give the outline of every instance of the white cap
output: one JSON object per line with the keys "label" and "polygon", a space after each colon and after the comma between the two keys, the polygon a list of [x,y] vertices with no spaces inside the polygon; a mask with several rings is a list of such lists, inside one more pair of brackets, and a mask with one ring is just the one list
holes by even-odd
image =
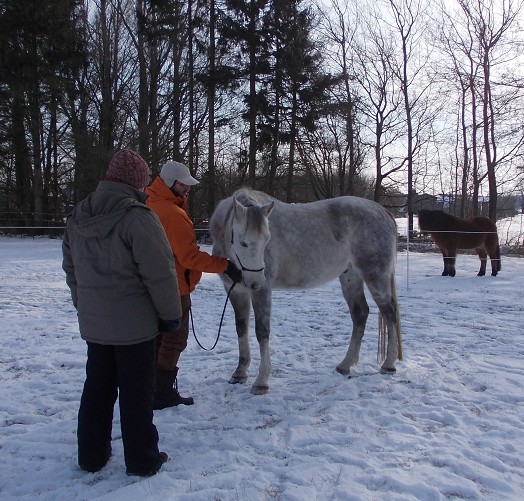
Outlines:
{"label": "white cap", "polygon": [[176,180],[183,184],[190,186],[196,185],[200,182],[192,177],[189,170],[186,166],[181,163],[174,161],[169,161],[162,166],[160,173],[160,178],[164,181],[166,185],[171,189],[174,184]]}

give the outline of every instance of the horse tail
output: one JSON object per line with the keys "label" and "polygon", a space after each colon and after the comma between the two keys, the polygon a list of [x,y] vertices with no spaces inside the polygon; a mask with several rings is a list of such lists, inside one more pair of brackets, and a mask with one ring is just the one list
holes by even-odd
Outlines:
{"label": "horse tail", "polygon": [[377,362],[380,364],[385,360],[386,356],[386,346],[387,330],[387,326],[383,316],[379,311],[378,326],[378,339],[377,358]]}
{"label": "horse tail", "polygon": [[400,311],[398,303],[396,288],[396,283],[395,274],[393,273],[391,278],[392,292],[392,299],[395,306],[395,320],[397,340],[398,360],[403,361],[402,339],[402,335],[400,317]]}
{"label": "horse tail", "polygon": [[[395,309],[395,323],[397,339],[398,360],[403,360],[402,339],[400,316],[400,311],[398,306],[398,302],[396,290],[396,283],[395,274],[392,273],[391,281],[392,299]],[[379,334],[377,356],[379,363],[381,363],[386,359],[387,345],[387,324],[383,316],[379,311],[379,323],[378,330]]]}
{"label": "horse tail", "polygon": [[497,263],[497,271],[501,271],[501,258],[500,247],[498,243],[497,245],[496,253]]}

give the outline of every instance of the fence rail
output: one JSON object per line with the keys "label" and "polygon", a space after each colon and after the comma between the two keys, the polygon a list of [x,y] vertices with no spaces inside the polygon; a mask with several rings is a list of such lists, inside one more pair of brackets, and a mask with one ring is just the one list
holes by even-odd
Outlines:
{"label": "fence rail", "polygon": [[[66,228],[64,224],[63,226],[0,226],[0,235],[24,236],[33,237],[41,236],[56,237],[61,237]],[[195,228],[194,230],[197,236],[197,242],[201,245],[211,245],[211,237],[207,228]]]}

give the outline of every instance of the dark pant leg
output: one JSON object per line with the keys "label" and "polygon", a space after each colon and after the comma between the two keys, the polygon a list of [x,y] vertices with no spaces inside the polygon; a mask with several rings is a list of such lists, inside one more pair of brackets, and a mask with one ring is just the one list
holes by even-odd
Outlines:
{"label": "dark pant leg", "polygon": [[153,410],[152,401],[155,372],[155,338],[153,340],[135,345],[115,347],[118,370],[119,401],[122,433],[125,461],[128,472],[132,473],[157,470],[162,463],[159,458],[158,439],[158,433],[153,421]]}
{"label": "dark pant leg", "polygon": [[191,304],[190,294],[181,296],[182,311],[181,324],[179,329],[174,332],[162,332],[157,338],[157,365],[158,369],[166,371],[176,371],[180,356],[187,346],[189,334],[189,323]]}
{"label": "dark pant leg", "polygon": [[117,398],[117,377],[116,364],[113,347],[87,342],[86,378],[79,408],[77,436],[78,442],[78,461],[81,468],[87,471],[97,471],[105,465],[111,454],[111,435],[114,405]]}

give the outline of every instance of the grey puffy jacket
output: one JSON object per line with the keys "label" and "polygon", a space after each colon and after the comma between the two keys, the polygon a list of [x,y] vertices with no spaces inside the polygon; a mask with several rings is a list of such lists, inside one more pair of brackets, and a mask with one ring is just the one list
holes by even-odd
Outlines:
{"label": "grey puffy jacket", "polygon": [[173,255],[162,226],[154,213],[143,203],[148,196],[128,185],[110,181],[101,181],[96,190],[76,206],[68,219],[63,240],[63,267],[74,305],[77,309],[80,333],[86,341],[102,344],[129,345],[148,341],[158,334],[159,319],[173,321],[181,317],[181,306]]}

